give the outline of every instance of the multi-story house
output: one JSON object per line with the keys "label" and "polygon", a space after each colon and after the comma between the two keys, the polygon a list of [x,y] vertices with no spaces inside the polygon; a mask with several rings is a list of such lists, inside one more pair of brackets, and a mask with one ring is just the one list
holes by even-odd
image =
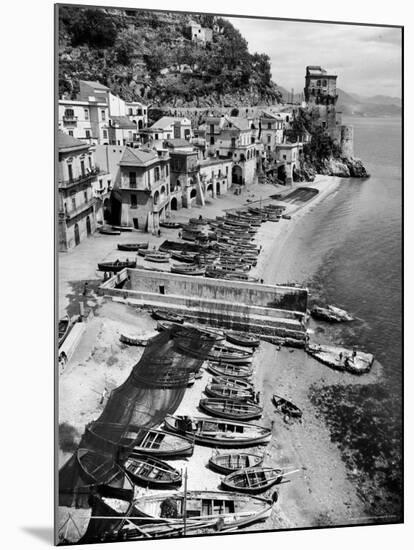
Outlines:
{"label": "multi-story house", "polygon": [[111,115],[109,123],[109,144],[118,146],[125,145],[132,145],[137,139],[137,134],[136,125],[132,122],[131,122],[127,116],[119,116]]}
{"label": "multi-story house", "polygon": [[256,137],[256,127],[253,120],[247,118],[223,116],[221,117],[207,117],[206,122],[206,140],[207,146],[211,155],[221,158],[227,158],[233,160],[232,175],[232,183],[241,185],[253,183],[256,172],[256,149],[255,145]]}
{"label": "multi-story house", "polygon": [[86,237],[92,234],[96,229],[95,206],[95,200],[93,188],[99,174],[99,170],[95,163],[93,147],[86,143],[82,142],[71,136],[59,131],[57,143],[58,147],[58,239],[59,251],[65,251],[77,245]]}
{"label": "multi-story house", "polygon": [[171,210],[176,210],[182,207],[190,208],[194,202],[198,202],[202,205],[203,199],[201,195],[200,179],[198,161],[198,151],[190,144],[184,140],[174,140],[165,143],[170,151],[170,164],[171,174],[170,178],[171,200]]}
{"label": "multi-story house", "polygon": [[143,129],[147,127],[148,121],[148,106],[140,102],[125,102],[126,110],[126,115],[131,122],[135,124],[136,131],[138,132]]}
{"label": "multi-story house", "polygon": [[232,171],[233,161],[230,159],[212,157],[207,159],[199,161],[200,176],[202,187],[206,197],[216,198],[218,196],[226,194],[232,184]]}
{"label": "multi-story house", "polygon": [[276,147],[275,160],[274,158],[273,168],[278,180],[286,185],[292,184],[294,177],[294,173],[300,166],[300,158],[303,152],[303,142],[291,143],[285,141],[284,143],[280,144]]}
{"label": "multi-story house", "polygon": [[159,140],[182,139],[190,140],[193,136],[190,119],[186,118],[164,116],[153,124],[149,129],[149,133],[155,141]]}
{"label": "multi-story house", "polygon": [[170,159],[168,150],[141,149],[126,147],[119,163],[120,169],[119,181],[115,181],[112,197],[112,214],[113,224],[131,226],[136,228],[151,231],[158,229],[160,220],[163,220],[170,211],[170,172],[169,167]]}
{"label": "multi-story house", "polygon": [[112,213],[111,196],[115,183],[119,181],[120,177],[120,170],[119,163],[125,150],[126,146],[100,145],[95,145],[95,159],[100,171],[97,178],[93,183],[93,193],[96,198],[95,211],[96,219],[97,223],[112,223]]}
{"label": "multi-story house", "polygon": [[94,144],[108,142],[109,135],[108,131],[109,125],[108,123],[109,115],[107,103],[94,100],[71,100],[61,99],[58,103],[58,129],[71,136],[89,143]]}
{"label": "multi-story house", "polygon": [[264,147],[268,160],[273,159],[277,145],[283,142],[284,130],[284,123],[278,116],[267,112],[263,112],[260,118],[260,140]]}

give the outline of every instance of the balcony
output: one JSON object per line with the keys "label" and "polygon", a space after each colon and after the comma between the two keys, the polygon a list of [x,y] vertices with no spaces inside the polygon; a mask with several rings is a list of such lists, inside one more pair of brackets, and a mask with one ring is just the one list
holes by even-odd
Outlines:
{"label": "balcony", "polygon": [[58,182],[59,189],[68,189],[74,186],[79,185],[83,183],[86,183],[94,179],[98,176],[100,172],[99,168],[95,167],[94,169],[78,177],[63,181],[63,180]]}
{"label": "balcony", "polygon": [[68,220],[70,220],[91,207],[95,204],[97,198],[93,197],[91,199],[75,208],[73,208],[64,212],[60,210],[59,214],[62,218],[63,216]]}
{"label": "balcony", "polygon": [[76,125],[77,123],[78,117],[77,117],[73,115],[63,115],[63,123],[67,125]]}

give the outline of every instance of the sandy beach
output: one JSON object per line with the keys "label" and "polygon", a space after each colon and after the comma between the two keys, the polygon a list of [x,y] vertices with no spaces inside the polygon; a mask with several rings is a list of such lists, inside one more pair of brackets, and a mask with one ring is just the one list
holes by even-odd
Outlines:
{"label": "sandy beach", "polygon": [[[262,341],[254,356],[254,388],[260,392],[263,417],[255,422],[272,428],[273,436],[269,445],[255,450],[265,455],[264,465],[300,470],[289,481],[278,486],[279,498],[269,519],[245,530],[267,530],[369,522],[355,482],[342,458],[338,445],[332,441],[329,429],[310,399],[311,389],[336,384],[370,384],[381,376],[381,366],[376,362],[371,372],[362,378],[332,370],[312,359],[304,351],[278,347]],[[110,392],[125,380],[143,352],[140,348],[126,346],[118,341],[121,332],[147,334],[155,330],[156,323],[147,313],[123,304],[107,301],[97,296],[95,291],[102,275],[96,272],[97,261],[128,257],[116,249],[116,242],[134,242],[138,236],[124,233],[120,236],[96,235],[81,244],[76,250],[59,256],[60,272],[59,298],[60,312],[76,312],[80,300],[95,313],[88,323],[80,345],[60,376],[59,389],[59,417],[60,433],[70,435],[60,441],[59,466],[63,465],[76,447],[87,423],[99,416],[105,405],[100,398],[105,387]],[[308,266],[301,264],[300,240],[296,237],[304,217],[313,209],[323,208],[323,201],[342,185],[340,178],[318,177],[314,183],[306,185],[319,191],[309,202],[286,202],[286,211],[292,219],[262,224],[255,240],[263,246],[257,266],[250,272],[268,283],[301,282]],[[172,219],[183,222],[202,213],[203,217],[215,217],[225,210],[258,201],[265,201],[274,193],[289,194],[295,187],[288,189],[271,185],[255,185],[239,196],[229,194],[209,203],[202,209],[180,210]],[[188,471],[188,489],[218,490],[221,478],[205,466],[214,449],[196,446],[194,455],[186,461],[175,461],[174,466]],[[202,415],[198,410],[199,400],[204,396],[203,391],[211,376],[205,369],[202,378],[186,391],[176,414]],[[285,397],[297,404],[303,411],[303,421],[287,424],[275,410],[271,400],[274,393]],[[153,235],[138,234],[139,240],[149,240],[151,245],[159,245],[166,238],[177,239],[177,231],[164,230],[161,239]],[[90,281],[88,296],[82,296],[83,280]]]}

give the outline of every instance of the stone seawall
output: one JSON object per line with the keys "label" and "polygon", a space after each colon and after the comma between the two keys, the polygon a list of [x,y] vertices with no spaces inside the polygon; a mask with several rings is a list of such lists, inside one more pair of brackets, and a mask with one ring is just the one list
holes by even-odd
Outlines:
{"label": "stone seawall", "polygon": [[308,295],[307,289],[236,281],[228,281],[149,271],[137,269],[126,269],[101,285],[100,289],[102,294],[141,307],[153,307],[168,308],[179,314],[185,315],[188,319],[218,327],[237,330],[244,330],[273,337],[288,338],[303,342],[306,336],[305,321]]}

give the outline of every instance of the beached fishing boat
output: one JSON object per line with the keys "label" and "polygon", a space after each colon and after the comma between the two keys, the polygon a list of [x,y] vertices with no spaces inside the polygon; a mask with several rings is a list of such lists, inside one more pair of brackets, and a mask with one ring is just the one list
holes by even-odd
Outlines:
{"label": "beached fishing boat", "polygon": [[162,252],[152,251],[150,251],[146,253],[144,257],[146,261],[148,261],[156,263],[168,263],[170,260],[170,256],[168,253]]}
{"label": "beached fishing boat", "polygon": [[266,444],[270,441],[272,433],[270,429],[261,426],[231,421],[199,417],[177,416],[168,415],[165,419],[165,428],[173,432],[185,435],[188,437],[193,437],[196,443],[204,445],[210,445],[216,447],[228,447],[232,448],[253,446],[261,444]]}
{"label": "beached fishing boat", "polygon": [[205,269],[206,268],[195,265],[178,265],[176,264],[171,266],[170,271],[173,273],[188,275],[197,276],[201,276],[205,274]]}
{"label": "beached fishing boat", "polygon": [[111,272],[115,273],[120,271],[125,268],[136,268],[136,260],[129,260],[121,261],[117,260],[112,262],[104,262],[98,263],[98,271]]}
{"label": "beached fishing boat", "polygon": [[301,409],[291,402],[282,397],[277,395],[273,395],[272,400],[277,410],[284,415],[294,418],[301,418],[303,413],[302,413]]}
{"label": "beached fishing boat", "polygon": [[119,498],[130,502],[133,497],[134,493],[134,487],[128,475],[116,464],[111,456],[104,453],[96,452],[89,449],[81,449],[77,449],[76,456],[81,478],[88,484],[95,486],[100,494],[114,498]]}
{"label": "beached fishing boat", "polygon": [[230,386],[222,384],[217,384],[211,383],[206,386],[204,391],[206,395],[217,398],[226,398],[244,400],[249,400],[253,398],[253,393],[251,389],[248,389],[234,386]]}
{"label": "beached fishing boat", "polygon": [[106,226],[99,228],[99,233],[107,235],[119,235],[122,233],[120,232],[122,231],[113,229],[110,227],[104,227]]}
{"label": "beached fishing boat", "polygon": [[247,347],[252,347],[254,348],[260,345],[260,339],[246,333],[237,331],[226,331],[226,337],[227,341],[237,345]]}
{"label": "beached fishing boat", "polygon": [[232,387],[249,390],[253,391],[254,390],[253,386],[248,379],[240,378],[236,378],[228,376],[213,376],[211,383],[216,384],[224,385],[228,387]]}
{"label": "beached fishing boat", "polygon": [[141,243],[127,243],[121,244],[123,243],[118,243],[117,248],[121,251],[127,251],[131,252],[148,249],[149,244],[148,242],[145,242]]}
{"label": "beached fishing boat", "polygon": [[195,258],[197,253],[193,252],[189,253],[185,252],[177,252],[175,251],[171,253],[171,257],[176,260],[181,261],[187,263],[194,263]]}
{"label": "beached fishing boat", "polygon": [[236,471],[250,467],[259,467],[263,462],[264,458],[263,456],[249,453],[240,452],[238,453],[215,453],[209,460],[209,467],[219,473],[226,474],[226,475]]}
{"label": "beached fishing boat", "polygon": [[201,399],[199,403],[200,409],[201,409],[208,414],[218,417],[234,420],[248,421],[256,418],[260,418],[263,412],[262,407],[252,403],[247,403],[237,399],[207,398],[209,399]]}
{"label": "beached fishing boat", "polygon": [[177,222],[161,221],[159,223],[160,228],[161,227],[171,229],[178,229],[182,227],[182,224]]}
{"label": "beached fishing boat", "polygon": [[131,232],[135,229],[131,226],[118,226],[114,225],[113,224],[112,229],[116,231],[127,232]]}
{"label": "beached fishing boat", "polygon": [[212,374],[220,376],[229,376],[235,378],[243,378],[245,379],[251,377],[252,373],[252,370],[249,366],[243,365],[228,364],[210,361],[206,364],[208,369]]}
{"label": "beached fishing boat", "polygon": [[182,521],[185,513],[187,520],[187,526],[192,527],[206,525],[210,522],[210,527],[217,526],[217,521],[221,520],[220,530],[223,531],[245,526],[270,517],[273,503],[276,499],[271,500],[258,497],[250,497],[246,495],[217,491],[187,491],[186,493],[180,492],[150,495],[141,497],[135,501],[133,509],[127,516],[131,519],[138,517],[147,517],[158,519],[169,518],[169,525]]}
{"label": "beached fishing boat", "polygon": [[66,316],[59,320],[58,329],[58,344],[59,348],[61,346],[68,335],[72,326],[69,316],[66,315]]}
{"label": "beached fishing boat", "polygon": [[159,320],[167,321],[178,324],[183,324],[185,319],[181,316],[174,313],[170,311],[158,309],[154,309],[156,310],[152,310],[151,314],[154,319]]}
{"label": "beached fishing boat", "polygon": [[105,443],[108,449],[112,449],[121,450],[129,456],[136,454],[140,455],[144,454],[162,458],[177,459],[188,456],[192,456],[194,447],[194,443],[192,439],[188,439],[179,435],[173,434],[157,429],[147,429],[132,425],[124,425],[113,423],[93,422],[86,427],[86,433],[88,440],[100,442],[103,446]]}
{"label": "beached fishing boat", "polygon": [[267,468],[260,466],[247,468],[229,474],[221,481],[223,488],[228,490],[243,493],[255,494],[263,492],[269,489],[274,485],[281,482],[284,476],[284,470],[277,468]]}
{"label": "beached fishing boat", "polygon": [[165,462],[154,457],[142,455],[143,456],[135,455],[127,458],[123,465],[124,469],[134,483],[140,484],[146,487],[163,489],[170,488],[174,486],[181,485],[182,479],[181,472],[177,470]]}
{"label": "beached fishing boat", "polygon": [[222,345],[214,345],[209,355],[209,359],[221,362],[225,362],[235,364],[240,364],[251,363],[253,351],[248,350],[244,350],[233,347]]}

